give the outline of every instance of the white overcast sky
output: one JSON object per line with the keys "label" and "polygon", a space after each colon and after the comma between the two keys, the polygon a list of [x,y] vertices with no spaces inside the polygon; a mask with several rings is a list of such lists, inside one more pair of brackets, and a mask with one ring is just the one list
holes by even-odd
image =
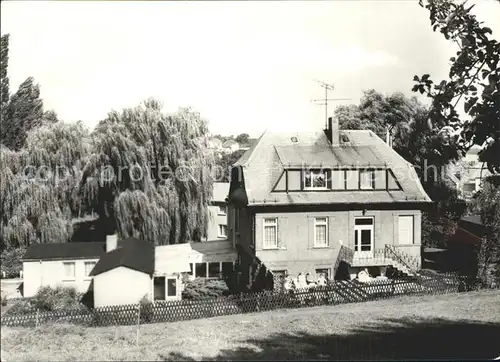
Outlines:
{"label": "white overcast sky", "polygon": [[[180,106],[191,106],[208,120],[212,132],[225,134],[247,132],[255,137],[266,128],[296,130],[321,127],[324,123],[324,108],[311,104],[311,99],[323,97],[323,92],[314,79],[336,84],[330,98],[352,98],[336,104],[358,102],[363,90],[373,88],[385,93],[399,91],[411,94],[413,75],[427,73],[440,80],[447,76],[449,58],[456,49],[440,34],[432,32],[427,10],[418,7],[418,0],[366,1],[343,1],[152,2],[59,1],[55,2],[1,1],[1,33],[10,33],[9,73],[12,93],[26,77],[33,76],[40,85],[46,109],[54,109],[62,119],[69,121],[82,120],[91,128],[111,110],[136,105],[142,100],[152,96],[164,102],[167,111],[173,111]],[[475,14],[493,29],[493,34],[497,39],[500,32],[500,2],[493,0],[476,0]]]}

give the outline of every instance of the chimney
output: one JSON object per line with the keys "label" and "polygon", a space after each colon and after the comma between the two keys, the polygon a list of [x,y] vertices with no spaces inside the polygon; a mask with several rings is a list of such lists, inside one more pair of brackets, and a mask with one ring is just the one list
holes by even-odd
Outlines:
{"label": "chimney", "polygon": [[391,129],[388,127],[386,127],[386,142],[389,146],[390,147],[392,148],[392,138]]}
{"label": "chimney", "polygon": [[327,136],[333,147],[334,146],[339,146],[340,144],[340,138],[339,123],[338,118],[334,117],[329,117],[328,120]]}
{"label": "chimney", "polygon": [[107,235],[106,238],[106,252],[109,252],[117,248],[117,235],[115,234],[111,235]]}

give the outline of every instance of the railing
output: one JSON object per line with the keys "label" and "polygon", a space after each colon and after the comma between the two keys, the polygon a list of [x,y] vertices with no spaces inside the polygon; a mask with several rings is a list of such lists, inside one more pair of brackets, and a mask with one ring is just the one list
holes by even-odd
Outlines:
{"label": "railing", "polygon": [[418,264],[412,257],[406,256],[402,253],[398,251],[394,245],[385,245],[385,251],[384,255],[386,259],[387,258],[393,259],[399,263],[404,266],[411,272],[415,274],[417,274],[418,266]]}

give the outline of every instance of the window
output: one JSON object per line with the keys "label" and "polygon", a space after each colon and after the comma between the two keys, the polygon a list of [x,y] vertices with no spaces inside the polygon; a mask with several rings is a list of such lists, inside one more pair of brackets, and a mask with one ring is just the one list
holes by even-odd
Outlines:
{"label": "window", "polygon": [[330,277],[330,269],[328,268],[318,268],[320,269],[315,269],[316,277],[318,277],[322,275],[326,278],[329,279]]}
{"label": "window", "polygon": [[327,187],[327,175],[326,171],[318,170],[311,170],[309,171],[305,171],[304,176],[304,189],[326,189]]}
{"label": "window", "polygon": [[314,223],[314,247],[327,247],[328,245],[328,220],[325,216],[320,218],[315,218]]}
{"label": "window", "polygon": [[375,174],[374,170],[360,170],[359,183],[360,189],[375,189]]}
{"label": "window", "polygon": [[219,224],[218,233],[218,237],[221,238],[226,238],[227,236],[227,225]]}
{"label": "window", "polygon": [[195,266],[195,275],[198,279],[198,277],[206,278],[207,276],[207,264],[205,263],[196,263]]}
{"label": "window", "polygon": [[368,257],[373,256],[373,242],[374,226],[374,222],[373,218],[363,217],[365,218],[355,218],[355,240],[354,251],[362,254]]}
{"label": "window", "polygon": [[218,208],[218,214],[221,215],[226,215],[227,213],[227,206],[225,205],[219,205]]}
{"label": "window", "polygon": [[90,274],[90,273],[96,264],[96,262],[86,262],[84,263],[85,269],[85,276],[89,276]]}
{"label": "window", "polygon": [[153,283],[154,293],[154,300],[165,300],[165,277],[154,277]]}
{"label": "window", "polygon": [[264,219],[264,231],[263,244],[263,248],[277,248],[277,219],[275,218],[268,218]]}
{"label": "window", "polygon": [[166,279],[167,283],[167,296],[170,297],[175,297],[177,294],[177,279],[173,278],[168,278]]}
{"label": "window", "polygon": [[220,263],[218,262],[211,262],[209,263],[208,264],[208,271],[209,275],[207,275],[211,278],[216,278],[220,277],[220,271],[221,273],[220,267]]}
{"label": "window", "polygon": [[63,263],[64,267],[64,273],[65,279],[73,279],[76,277],[75,272],[75,263],[73,262],[67,262]]}

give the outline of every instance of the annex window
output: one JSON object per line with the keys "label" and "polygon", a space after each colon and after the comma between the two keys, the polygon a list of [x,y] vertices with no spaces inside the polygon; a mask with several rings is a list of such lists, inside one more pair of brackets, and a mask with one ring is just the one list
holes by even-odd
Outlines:
{"label": "annex window", "polygon": [[317,247],[327,247],[328,245],[328,219],[325,217],[318,217],[320,218],[315,218],[314,223],[314,246]]}
{"label": "annex window", "polygon": [[195,277],[207,278],[207,263],[196,263],[195,266]]}
{"label": "annex window", "polygon": [[87,278],[90,274],[90,273],[96,264],[96,262],[86,262],[84,263],[85,269],[85,275]]}
{"label": "annex window", "polygon": [[365,190],[375,189],[375,174],[374,170],[360,170],[359,177],[359,183],[360,189]]}
{"label": "annex window", "polygon": [[219,205],[218,208],[218,214],[221,215],[226,215],[227,213],[227,205]]}
{"label": "annex window", "polygon": [[219,224],[218,227],[218,237],[221,238],[226,238],[227,236],[227,225]]}
{"label": "annex window", "polygon": [[66,279],[73,279],[76,277],[75,270],[75,263],[73,262],[67,262],[63,263],[64,267],[64,275]]}
{"label": "annex window", "polygon": [[209,262],[208,264],[209,274],[209,278],[216,278],[220,277],[221,270],[220,269],[220,262]]}
{"label": "annex window", "polygon": [[175,278],[168,278],[166,279],[167,283],[167,296],[170,297],[175,297],[177,294],[177,279]]}
{"label": "annex window", "polygon": [[304,189],[312,190],[317,189],[326,189],[327,187],[327,172],[322,170],[310,170],[304,172]]}
{"label": "annex window", "polygon": [[267,218],[263,220],[264,224],[263,248],[277,248],[277,218]]}

